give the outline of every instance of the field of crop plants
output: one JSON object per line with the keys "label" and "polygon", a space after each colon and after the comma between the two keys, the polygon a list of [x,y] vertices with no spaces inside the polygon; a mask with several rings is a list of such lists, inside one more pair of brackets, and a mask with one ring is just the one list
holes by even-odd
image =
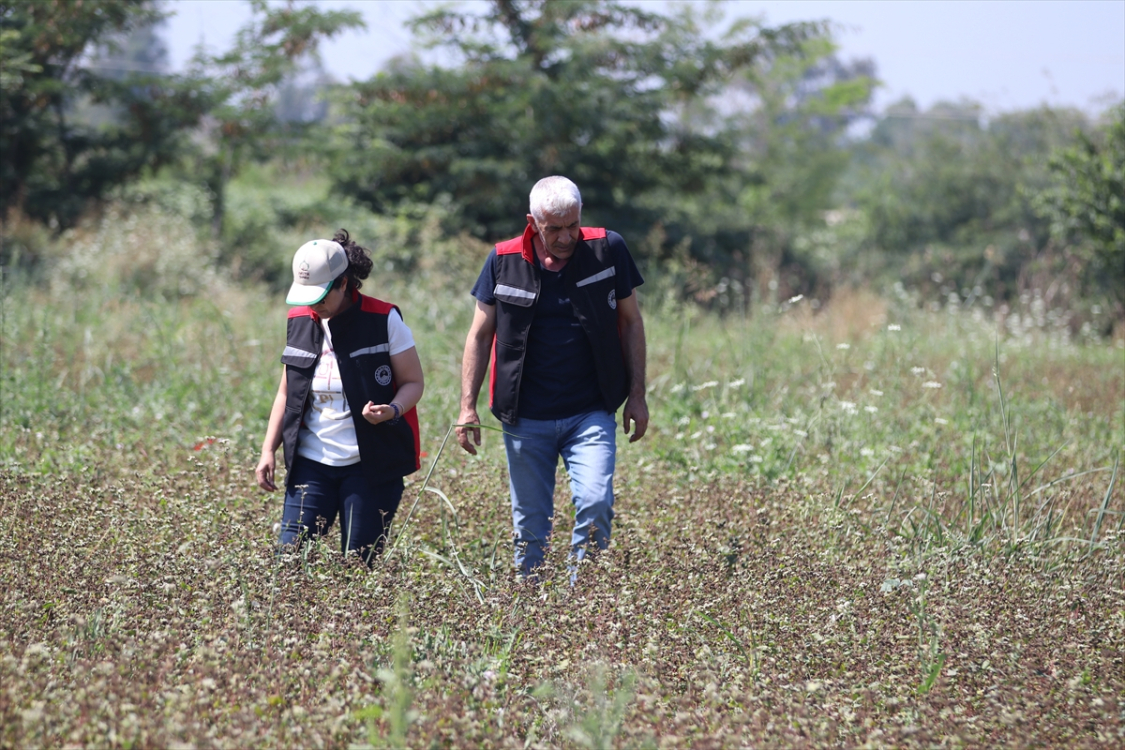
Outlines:
{"label": "field of crop plants", "polygon": [[[400,303],[417,339],[429,383],[422,406],[424,466],[407,487],[395,546],[373,572],[341,558],[335,538],[280,561],[271,546],[282,499],[257,491],[252,474],[276,382],[284,328],[283,293],[232,284],[201,254],[190,230],[160,215],[119,214],[62,238],[55,263],[4,277],[0,399],[0,747],[566,747],[953,746],[1121,747],[1125,742],[1125,406],[1125,332],[1101,339],[1075,328],[1034,293],[1006,309],[978,294],[920,301],[907,290],[841,293],[825,302],[754,297],[749,312],[719,317],[682,304],[652,268],[640,295],[648,329],[650,434],[638,444],[620,443],[614,542],[567,586],[564,548],[552,549],[542,585],[519,585],[510,567],[510,523],[501,440],[488,431],[479,458],[442,443],[455,417],[460,352],[471,308],[467,290],[486,249],[469,241],[438,239],[408,268],[380,255],[367,291]],[[560,481],[558,534],[569,534],[568,498]]]}

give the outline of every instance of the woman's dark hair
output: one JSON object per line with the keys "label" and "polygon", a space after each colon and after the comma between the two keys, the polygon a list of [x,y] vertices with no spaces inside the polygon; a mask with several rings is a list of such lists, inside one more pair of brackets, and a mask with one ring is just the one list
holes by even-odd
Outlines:
{"label": "woman's dark hair", "polygon": [[[341,278],[347,277],[350,288],[357,290],[362,287],[362,279],[366,279],[372,270],[373,264],[368,250],[354,242],[346,229],[341,229],[334,235],[333,240],[342,246],[347,254],[349,266]],[[338,287],[341,279],[337,279],[333,286]]]}

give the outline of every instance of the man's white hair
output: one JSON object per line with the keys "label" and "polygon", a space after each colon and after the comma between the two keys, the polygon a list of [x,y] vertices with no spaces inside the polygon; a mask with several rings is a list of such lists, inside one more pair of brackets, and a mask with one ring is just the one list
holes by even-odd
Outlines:
{"label": "man's white hair", "polygon": [[530,212],[537,222],[544,222],[546,215],[559,216],[567,213],[576,207],[581,211],[582,205],[581,195],[576,184],[566,177],[556,175],[543,178],[537,182],[530,192]]}

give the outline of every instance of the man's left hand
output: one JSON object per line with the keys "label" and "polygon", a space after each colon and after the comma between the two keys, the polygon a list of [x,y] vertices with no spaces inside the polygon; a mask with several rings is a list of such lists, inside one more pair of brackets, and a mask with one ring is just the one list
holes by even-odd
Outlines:
{"label": "man's left hand", "polygon": [[625,434],[629,434],[632,426],[632,434],[629,439],[630,443],[640,440],[646,433],[649,421],[649,413],[644,395],[630,396],[626,402],[622,414],[622,426]]}

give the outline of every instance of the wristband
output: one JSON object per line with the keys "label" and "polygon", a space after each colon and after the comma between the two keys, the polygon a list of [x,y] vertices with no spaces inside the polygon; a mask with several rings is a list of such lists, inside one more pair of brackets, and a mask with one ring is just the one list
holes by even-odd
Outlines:
{"label": "wristband", "polygon": [[401,416],[402,412],[401,408],[396,402],[392,402],[388,405],[394,410],[394,417],[390,421],[392,424],[397,423]]}

